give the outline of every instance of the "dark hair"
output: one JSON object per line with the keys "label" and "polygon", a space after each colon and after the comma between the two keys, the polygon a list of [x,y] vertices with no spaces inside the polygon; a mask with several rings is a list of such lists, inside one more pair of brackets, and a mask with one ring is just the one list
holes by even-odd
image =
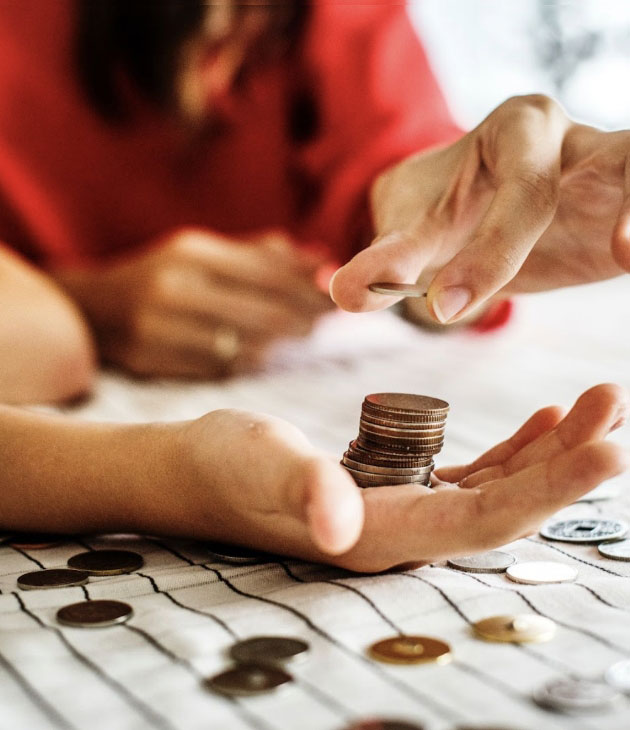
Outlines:
{"label": "dark hair", "polygon": [[[77,13],[76,62],[80,83],[90,103],[108,121],[124,121],[129,113],[121,77],[125,79],[150,102],[163,110],[173,108],[175,100],[175,82],[182,45],[200,32],[209,4],[207,0],[75,0]],[[268,13],[267,29],[254,54],[256,63],[263,62],[269,53],[287,53],[293,48],[305,24],[306,4],[298,0],[285,0],[285,2],[264,5],[235,3],[236,23],[240,14],[254,10]]]}

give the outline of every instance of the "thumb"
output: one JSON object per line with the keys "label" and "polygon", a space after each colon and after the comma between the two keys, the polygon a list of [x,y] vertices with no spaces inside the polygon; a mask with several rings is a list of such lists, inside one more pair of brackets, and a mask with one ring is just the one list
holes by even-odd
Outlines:
{"label": "thumb", "polygon": [[309,459],[300,466],[300,476],[290,484],[287,494],[288,510],[306,524],[310,535],[316,547],[328,554],[340,554],[350,549],[358,540],[362,530],[364,517],[364,506],[360,491],[349,474],[341,466],[326,458],[318,457]]}
{"label": "thumb", "polygon": [[370,284],[378,282],[415,283],[426,265],[430,260],[437,245],[429,236],[423,241],[422,234],[416,235],[401,231],[395,231],[388,234],[378,237],[370,246],[359,253],[345,265],[336,271],[330,282],[330,294],[334,302],[343,309],[352,312],[372,311],[386,308],[399,301],[401,297],[385,296],[371,292],[368,288]]}

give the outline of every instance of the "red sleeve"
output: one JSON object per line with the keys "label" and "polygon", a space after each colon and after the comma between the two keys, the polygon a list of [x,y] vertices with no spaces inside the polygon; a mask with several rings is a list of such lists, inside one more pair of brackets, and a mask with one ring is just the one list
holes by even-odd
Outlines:
{"label": "red sleeve", "polygon": [[313,16],[305,46],[305,62],[312,76],[321,117],[321,133],[303,152],[301,163],[309,175],[320,182],[321,195],[301,237],[326,242],[343,262],[369,241],[369,215],[367,205],[367,194],[370,184],[382,169],[418,150],[455,139],[462,134],[453,121],[431,70],[426,56],[403,5],[336,3],[313,3]]}

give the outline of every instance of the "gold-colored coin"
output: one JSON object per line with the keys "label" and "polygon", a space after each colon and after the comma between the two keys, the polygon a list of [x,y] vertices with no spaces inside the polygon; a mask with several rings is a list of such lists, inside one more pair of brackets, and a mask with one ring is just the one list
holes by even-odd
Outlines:
{"label": "gold-colored coin", "polygon": [[368,652],[373,659],[381,662],[399,664],[417,664],[434,662],[441,664],[446,664],[452,660],[451,649],[447,643],[431,637],[412,635],[408,636],[397,636],[379,641],[370,646]]}
{"label": "gold-colored coin", "polygon": [[481,638],[487,641],[519,643],[539,643],[551,640],[555,634],[556,624],[550,619],[534,614],[512,614],[492,616],[474,623],[474,631]]}

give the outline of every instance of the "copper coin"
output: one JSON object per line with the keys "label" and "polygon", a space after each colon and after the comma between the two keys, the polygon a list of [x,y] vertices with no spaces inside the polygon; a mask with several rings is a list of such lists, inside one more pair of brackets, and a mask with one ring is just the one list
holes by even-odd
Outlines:
{"label": "copper coin", "polygon": [[112,600],[94,600],[75,603],[59,609],[56,616],[59,623],[72,627],[87,628],[99,628],[112,626],[126,622],[133,614],[133,610],[129,604]]}
{"label": "copper coin", "polygon": [[411,456],[420,456],[425,457],[437,455],[441,450],[444,442],[442,440],[439,444],[430,446],[420,446],[391,443],[385,444],[360,436],[357,440],[359,444],[364,448],[374,452],[387,455],[400,454]]}
{"label": "copper coin", "polygon": [[239,641],[230,647],[230,655],[234,661],[243,664],[281,665],[289,662],[293,663],[305,659],[310,645],[301,639],[279,636],[258,636]]}
{"label": "copper coin", "polygon": [[432,431],[445,428],[447,420],[445,416],[430,416],[416,415],[413,417],[400,417],[394,414],[388,417],[363,408],[360,417],[360,422],[383,427],[414,430],[428,430]]}
{"label": "copper coin", "polygon": [[348,455],[352,458],[363,463],[379,465],[384,462],[393,468],[397,466],[408,468],[412,468],[433,465],[434,463],[431,455],[426,456],[424,455],[410,454],[403,452],[392,452],[380,453],[369,448],[362,446],[357,439],[349,444]]}
{"label": "copper coin", "polygon": [[206,687],[222,694],[230,696],[249,696],[267,693],[275,690],[284,685],[293,681],[293,677],[281,668],[267,665],[249,664],[242,664],[205,680]]}
{"label": "copper coin", "polygon": [[429,474],[433,469],[433,465],[411,468],[393,467],[381,466],[369,464],[365,464],[354,459],[349,456],[345,453],[342,461],[343,465],[357,471],[373,474],[392,475],[396,476],[401,475],[407,475],[409,476]]}
{"label": "copper coin", "polygon": [[392,436],[408,438],[433,438],[443,436],[445,429],[445,424],[435,428],[419,428],[415,427],[411,428],[406,427],[402,424],[390,425],[377,424],[365,418],[361,418],[360,423],[360,427],[366,431],[384,436]]}
{"label": "copper coin", "polygon": [[27,550],[33,550],[50,548],[55,547],[62,543],[67,538],[61,535],[44,533],[19,533],[10,538],[9,545],[15,548]]}
{"label": "copper coin", "polygon": [[384,484],[391,483],[397,479],[403,480],[402,483],[408,483],[428,478],[430,476],[430,472],[417,473],[411,474],[399,474],[395,473],[386,475],[384,474],[375,474],[359,469],[354,468],[342,463],[344,467],[351,475],[371,481],[375,481],[384,480]]}
{"label": "copper coin", "polygon": [[385,446],[399,446],[403,448],[410,448],[416,451],[420,452],[424,446],[432,447],[436,445],[442,445],[444,442],[444,435],[428,437],[416,437],[414,436],[408,437],[400,433],[384,434],[371,431],[360,425],[359,432],[359,438],[363,441],[368,440],[373,443],[381,444]]}
{"label": "copper coin", "polygon": [[389,412],[414,413],[434,414],[435,413],[448,413],[450,406],[446,401],[429,396],[403,393],[377,393],[366,395],[364,402],[368,407]]}
{"label": "copper coin", "polygon": [[424,636],[407,635],[393,637],[376,642],[369,647],[368,653],[374,659],[381,662],[399,664],[417,664],[433,662],[443,664],[450,662],[452,658],[450,646],[441,640]]}
{"label": "copper coin", "polygon": [[47,589],[85,585],[90,578],[87,572],[70,569],[45,569],[38,571],[31,572],[21,575],[17,580],[17,586],[24,590]]}
{"label": "copper coin", "polygon": [[141,568],[145,564],[142,556],[134,552],[122,550],[94,550],[75,555],[68,560],[68,567],[86,571],[89,575],[100,576],[109,576],[130,573]]}
{"label": "copper coin", "polygon": [[475,623],[473,627],[478,636],[488,641],[499,642],[524,643],[539,643],[551,640],[555,634],[556,624],[551,620],[536,614],[515,614],[513,615],[500,615],[489,617]]}

